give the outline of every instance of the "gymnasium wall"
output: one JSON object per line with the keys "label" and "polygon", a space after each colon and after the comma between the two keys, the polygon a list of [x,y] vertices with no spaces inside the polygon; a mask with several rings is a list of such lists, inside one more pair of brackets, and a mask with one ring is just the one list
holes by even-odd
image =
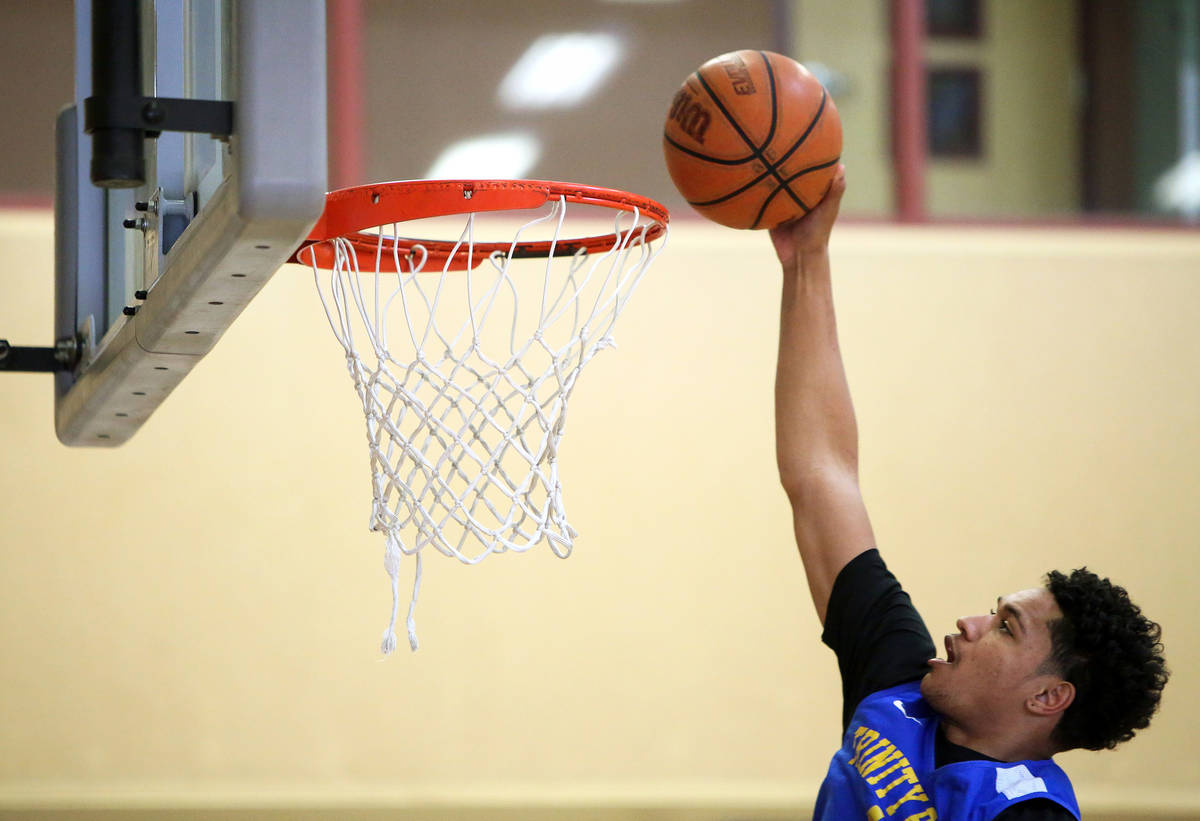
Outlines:
{"label": "gymnasium wall", "polygon": [[[983,33],[977,40],[928,36],[925,42],[926,64],[932,69],[954,67],[980,70],[982,77],[981,156],[974,158],[929,158],[926,181],[927,211],[933,218],[1047,216],[1077,213],[1081,204],[1079,112],[1082,104],[1075,4],[1058,0],[995,0],[983,3]],[[874,0],[841,0],[836,4],[816,0],[795,0],[792,17],[794,54],[805,63],[819,62],[839,70],[846,87],[836,100],[844,126],[844,159],[860,181],[856,189],[847,192],[846,207],[851,214],[891,216],[894,202],[891,151],[890,25],[888,4]]]}
{"label": "gymnasium wall", "polygon": [[0,157],[0,204],[48,204],[53,197],[55,119],[60,109],[71,101],[74,82],[74,25],[72,3],[67,0],[44,0],[34,3],[8,0],[0,3],[0,107]]}
{"label": "gymnasium wall", "polygon": [[984,35],[979,42],[956,42],[943,37],[928,40],[927,65],[931,68],[978,68],[982,73],[982,112],[981,157],[977,159],[932,158],[930,162],[927,189],[930,215],[940,217],[1021,215],[1025,217],[1066,215],[1079,212],[1081,199],[1080,114],[1083,105],[1076,4],[1059,0],[1010,0],[987,3]]}
{"label": "gymnasium wall", "polygon": [[[529,176],[625,187],[683,209],[662,164],[659,135],[667,102],[685,76],[704,59],[735,48],[760,47],[785,51],[804,61],[824,63],[842,74],[846,87],[836,98],[844,124],[846,163],[855,170],[857,186],[847,194],[846,213],[888,217],[892,214],[893,188],[890,153],[890,48],[887,4],[878,0],[792,0],[744,0],[736,5],[716,0],[632,5],[600,2],[427,0],[419,4],[363,0],[366,27],[362,69],[368,91],[361,134],[367,164],[361,179],[339,180],[339,184],[421,177],[448,143],[484,132],[532,131],[545,139],[545,154]],[[929,37],[925,47],[930,66],[973,66],[984,70],[983,156],[977,160],[931,160],[927,184],[929,212],[936,217],[1063,215],[1080,208],[1078,50],[1074,3],[1057,0],[992,0],[983,4],[984,34],[978,42]],[[53,117],[72,97],[73,14],[68,0],[44,0],[37,4],[0,2],[0,95],[9,116],[0,118],[0,144],[14,161],[0,163],[0,202],[47,200],[53,195]],[[538,33],[577,30],[617,31],[626,41],[628,55],[614,80],[577,112],[498,111],[493,87]],[[464,42],[475,44],[470,60],[444,60],[443,56],[464,48]],[[791,32],[779,30],[779,20],[788,20]]]}
{"label": "gymnasium wall", "polygon": [[[7,818],[696,819],[805,818],[839,733],[837,669],[819,637],[774,469],[771,405],[779,277],[765,236],[682,221],[616,330],[619,347],[592,362],[573,400],[562,456],[567,509],[580,534],[574,557],[561,562],[544,549],[466,567],[434,555],[427,560],[417,618],[423,649],[381,659],[376,648],[391,605],[380,536],[366,531],[370,491],[361,410],[305,270],[286,266],[130,444],[115,450],[67,450],[54,437],[49,376],[0,374],[0,816]],[[1089,819],[1200,818],[1192,738],[1199,723],[1200,643],[1194,628],[1200,399],[1200,236],[1182,232],[877,227],[848,223],[835,232],[835,269],[843,346],[861,425],[863,486],[881,548],[937,634],[952,632],[955,616],[987,611],[997,595],[1037,584],[1044,570],[1085,565],[1121,581],[1162,626],[1174,677],[1155,725],[1117,753],[1063,755]],[[52,226],[49,212],[0,212],[0,278],[5,334],[15,342],[51,339]]]}

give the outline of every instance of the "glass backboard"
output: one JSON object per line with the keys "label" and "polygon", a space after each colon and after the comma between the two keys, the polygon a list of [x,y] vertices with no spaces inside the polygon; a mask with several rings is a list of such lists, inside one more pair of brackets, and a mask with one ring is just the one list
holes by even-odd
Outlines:
{"label": "glass backboard", "polygon": [[[76,103],[62,111],[57,122],[56,271],[56,340],[78,338],[82,355],[76,368],[56,375],[56,431],[63,444],[112,447],[128,440],[216,342],[303,239],[322,212],[327,185],[325,8],[322,0],[76,0]],[[145,180],[100,187],[92,182],[94,111],[84,101],[93,95],[94,75],[107,69],[104,58],[121,38],[108,35],[104,16],[119,6],[136,20],[141,72],[140,117],[149,118],[143,99],[226,101],[232,124],[229,133],[167,130],[143,140]]]}

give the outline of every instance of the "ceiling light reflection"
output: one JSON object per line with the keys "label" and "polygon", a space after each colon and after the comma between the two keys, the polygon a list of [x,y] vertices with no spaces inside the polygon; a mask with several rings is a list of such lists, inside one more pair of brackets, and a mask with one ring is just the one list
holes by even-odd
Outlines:
{"label": "ceiling light reflection", "polygon": [[542,154],[542,143],[533,135],[522,132],[511,132],[479,136],[455,142],[446,147],[426,174],[426,179],[454,179],[523,178],[536,163]]}
{"label": "ceiling light reflection", "polygon": [[615,68],[623,50],[622,41],[614,35],[603,33],[568,33],[540,36],[520,58],[501,82],[498,91],[499,104],[510,109],[553,108],[569,108],[577,105],[596,91]]}

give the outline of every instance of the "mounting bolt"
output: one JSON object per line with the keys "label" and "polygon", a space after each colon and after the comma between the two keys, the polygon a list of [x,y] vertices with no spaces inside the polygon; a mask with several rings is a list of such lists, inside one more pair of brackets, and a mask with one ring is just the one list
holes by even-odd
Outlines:
{"label": "mounting bolt", "polygon": [[134,298],[140,301],[145,301],[148,296],[148,291],[144,290],[139,290],[134,293]]}
{"label": "mounting bolt", "polygon": [[141,212],[145,212],[149,210],[150,205],[148,201],[139,201],[134,204],[134,209]]}
{"label": "mounting bolt", "polygon": [[149,224],[146,218],[142,217],[137,219],[129,218],[123,220],[122,225],[127,229],[145,231],[148,227]]}
{"label": "mounting bolt", "polygon": [[78,362],[81,355],[81,340],[76,337],[66,337],[56,341],[54,352],[54,360],[65,368],[63,369],[72,369]]}
{"label": "mounting bolt", "polygon": [[162,123],[165,118],[165,112],[157,101],[148,103],[143,107],[142,114],[145,121],[152,125],[158,125]]}
{"label": "mounting bolt", "polygon": [[137,314],[138,308],[137,306],[125,306],[123,309],[123,314],[127,316],[133,316]]}

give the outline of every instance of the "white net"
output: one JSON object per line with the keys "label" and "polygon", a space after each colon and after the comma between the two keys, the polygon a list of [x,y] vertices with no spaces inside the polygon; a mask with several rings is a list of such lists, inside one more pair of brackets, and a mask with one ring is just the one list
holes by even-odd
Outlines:
{"label": "white net", "polygon": [[[370,527],[386,535],[385,568],[392,582],[394,608],[381,645],[385,655],[395,650],[402,556],[414,556],[413,584],[406,623],[411,648],[418,649],[414,613],[420,587],[423,552],[427,547],[471,565],[494,553],[529,550],[544,540],[558,557],[569,556],[576,533],[566,519],[557,459],[569,400],[582,369],[598,352],[614,344],[609,331],[665,241],[650,242],[652,222],[637,211],[617,211],[605,231],[615,231],[616,241],[608,251],[563,253],[568,201],[559,197],[519,224],[507,249],[478,252],[476,234],[482,214],[456,218],[461,230],[449,254],[431,254],[423,244],[397,243],[398,225],[379,227],[370,271],[347,238],[328,239],[326,251],[332,250],[332,270],[321,270],[315,253],[301,251],[297,259],[310,263],[331,328],[345,351],[346,363],[365,415],[373,485]],[[549,238],[549,256],[524,259],[521,241]],[[467,270],[453,270],[452,261],[466,258]]]}

